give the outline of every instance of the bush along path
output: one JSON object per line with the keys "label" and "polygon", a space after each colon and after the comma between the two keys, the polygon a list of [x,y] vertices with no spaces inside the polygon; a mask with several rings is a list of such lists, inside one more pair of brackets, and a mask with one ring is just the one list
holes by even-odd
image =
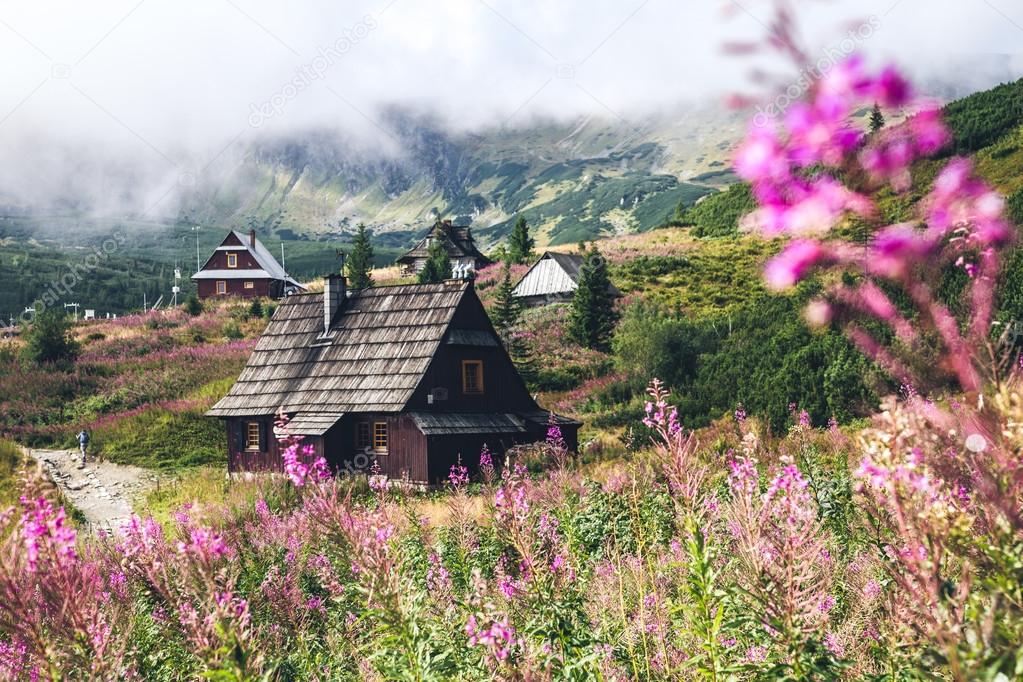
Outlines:
{"label": "bush along path", "polygon": [[92,531],[106,530],[115,531],[132,517],[132,500],[139,497],[155,484],[159,475],[142,468],[92,460],[82,469],[78,468],[81,456],[75,451],[61,450],[27,449],[27,453],[37,460],[66,498],[70,500],[82,513]]}

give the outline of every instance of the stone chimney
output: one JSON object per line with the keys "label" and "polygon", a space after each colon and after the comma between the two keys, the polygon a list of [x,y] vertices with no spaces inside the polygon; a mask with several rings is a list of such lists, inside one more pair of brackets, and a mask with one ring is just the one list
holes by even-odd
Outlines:
{"label": "stone chimney", "polygon": [[250,247],[255,248],[256,244],[256,233],[254,229],[250,228],[249,235]]}
{"label": "stone chimney", "polygon": [[323,321],[324,327],[323,332],[325,335],[329,333],[331,328],[331,324],[337,312],[344,302],[346,295],[346,278],[339,274],[332,274],[324,277],[323,312]]}

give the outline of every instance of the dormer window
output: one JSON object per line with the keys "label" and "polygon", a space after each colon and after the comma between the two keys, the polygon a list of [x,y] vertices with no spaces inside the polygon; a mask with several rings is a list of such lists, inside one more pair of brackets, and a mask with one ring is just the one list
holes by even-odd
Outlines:
{"label": "dormer window", "polygon": [[470,395],[480,395],[484,393],[484,387],[483,364],[481,360],[462,360],[462,382],[463,394]]}
{"label": "dormer window", "polygon": [[227,253],[227,266],[230,268],[237,268],[237,253]]}

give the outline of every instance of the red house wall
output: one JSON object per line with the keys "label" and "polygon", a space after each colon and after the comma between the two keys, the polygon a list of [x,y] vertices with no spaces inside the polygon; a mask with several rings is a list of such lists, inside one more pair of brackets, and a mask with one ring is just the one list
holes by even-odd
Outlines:
{"label": "red house wall", "polygon": [[[197,294],[200,299],[233,296],[245,298],[264,297],[279,298],[281,286],[279,280],[264,279],[226,279],[227,294],[216,294],[216,280],[198,280]],[[243,286],[245,281],[252,281],[254,285],[252,289],[247,289]]]}

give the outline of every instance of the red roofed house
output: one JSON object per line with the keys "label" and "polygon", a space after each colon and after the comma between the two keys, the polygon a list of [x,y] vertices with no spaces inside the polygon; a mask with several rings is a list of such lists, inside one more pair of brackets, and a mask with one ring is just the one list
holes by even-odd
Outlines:
{"label": "red roofed house", "polygon": [[289,276],[268,250],[256,237],[254,229],[247,234],[232,230],[192,279],[196,281],[198,298],[204,299],[222,296],[235,296],[247,298],[262,297],[281,298],[288,294],[305,290],[298,282]]}

